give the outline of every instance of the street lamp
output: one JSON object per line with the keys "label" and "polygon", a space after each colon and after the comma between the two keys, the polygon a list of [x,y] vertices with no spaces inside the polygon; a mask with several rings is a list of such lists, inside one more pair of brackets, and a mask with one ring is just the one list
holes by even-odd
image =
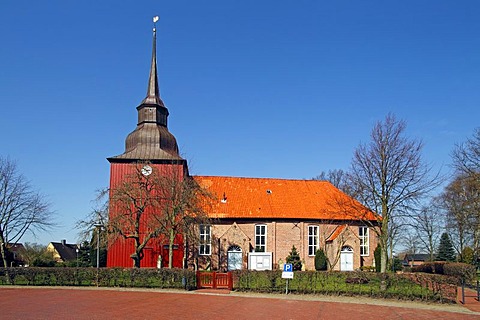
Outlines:
{"label": "street lamp", "polygon": [[97,223],[94,224],[95,229],[96,227],[97,233],[97,247],[96,268],[97,272],[96,273],[96,284],[98,288],[99,282],[99,245],[100,233],[101,229],[103,226],[102,224],[97,222]]}
{"label": "street lamp", "polygon": [[99,223],[94,224],[95,229],[96,227],[97,233],[97,240],[96,249],[97,253],[96,262],[97,273],[98,275],[99,263],[99,246],[100,232],[103,225]]}
{"label": "street lamp", "polygon": [[79,249],[77,245],[76,252],[76,266],[78,269],[78,257]]}

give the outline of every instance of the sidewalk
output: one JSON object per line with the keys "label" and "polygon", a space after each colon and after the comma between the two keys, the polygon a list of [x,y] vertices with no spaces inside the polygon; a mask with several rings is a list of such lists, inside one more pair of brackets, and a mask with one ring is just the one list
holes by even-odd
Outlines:
{"label": "sidewalk", "polygon": [[377,319],[406,319],[410,320],[435,319],[461,320],[468,319],[480,319],[480,312],[475,312],[460,304],[452,305],[430,304],[406,301],[396,301],[355,297],[268,294],[257,294],[211,290],[185,291],[151,289],[60,287],[34,287],[0,286],[0,307],[2,319],[158,319],[300,319],[324,319],[347,320],[360,319],[364,320]]}
{"label": "sidewalk", "polygon": [[457,303],[462,306],[472,311],[480,313],[480,303],[477,299],[477,292],[474,290],[467,288],[465,288],[465,302],[466,303],[462,304],[462,291],[461,287],[458,287],[457,294]]}

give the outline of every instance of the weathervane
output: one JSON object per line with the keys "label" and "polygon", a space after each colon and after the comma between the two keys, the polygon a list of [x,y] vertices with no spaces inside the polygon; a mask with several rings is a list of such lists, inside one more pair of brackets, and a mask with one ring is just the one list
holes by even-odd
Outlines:
{"label": "weathervane", "polygon": [[159,16],[155,16],[154,15],[153,20],[154,25],[153,32],[156,32],[156,23],[159,19]]}

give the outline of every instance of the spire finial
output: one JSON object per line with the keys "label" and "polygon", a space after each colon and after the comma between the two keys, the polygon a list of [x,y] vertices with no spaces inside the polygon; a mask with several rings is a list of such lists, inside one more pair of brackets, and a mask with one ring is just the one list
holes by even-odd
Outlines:
{"label": "spire finial", "polygon": [[156,22],[159,21],[159,16],[154,16],[153,19],[153,25],[154,23],[153,32],[152,57],[151,64],[149,79],[146,98],[142,102],[142,104],[154,104],[164,106],[163,102],[160,98],[158,82],[157,70],[156,53]]}
{"label": "spire finial", "polygon": [[154,28],[153,26],[153,32],[156,32],[156,22],[159,21],[159,16],[154,16],[153,19]]}

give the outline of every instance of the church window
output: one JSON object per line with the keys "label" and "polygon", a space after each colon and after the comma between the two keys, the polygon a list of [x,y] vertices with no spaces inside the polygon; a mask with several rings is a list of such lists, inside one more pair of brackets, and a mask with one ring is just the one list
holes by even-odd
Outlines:
{"label": "church window", "polygon": [[255,252],[266,252],[266,244],[267,226],[263,224],[257,224],[259,225],[255,225]]}
{"label": "church window", "polygon": [[211,253],[211,226],[209,225],[203,225],[203,224],[199,226],[200,232],[200,239],[199,254],[202,255],[210,255]]}
{"label": "church window", "polygon": [[359,228],[360,250],[360,255],[363,256],[369,256],[369,231],[368,227],[362,226],[360,227]]}
{"label": "church window", "polygon": [[316,251],[319,249],[319,226],[315,225],[311,225],[309,226],[308,227],[308,252],[309,256],[314,256]]}

